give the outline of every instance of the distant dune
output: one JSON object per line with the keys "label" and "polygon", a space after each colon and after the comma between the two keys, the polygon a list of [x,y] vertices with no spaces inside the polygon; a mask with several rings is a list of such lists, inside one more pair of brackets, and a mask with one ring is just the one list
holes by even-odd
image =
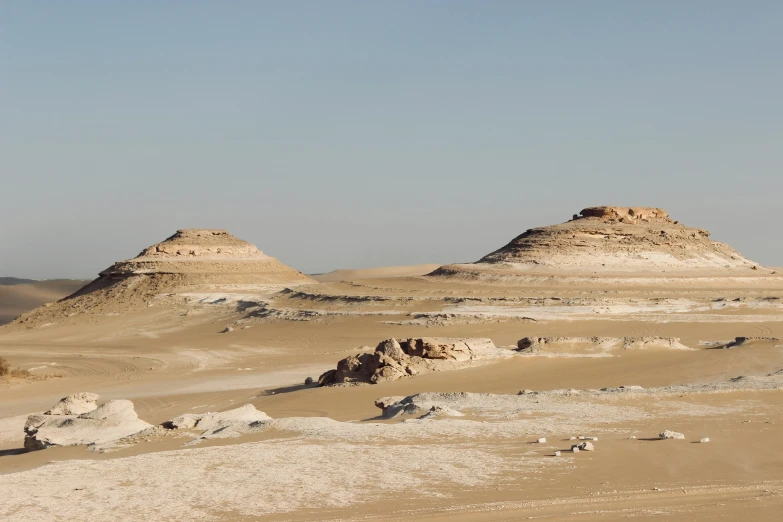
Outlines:
{"label": "distant dune", "polygon": [[437,264],[423,264],[421,265],[380,267],[375,268],[357,269],[341,269],[323,274],[309,275],[315,280],[323,283],[328,282],[349,281],[365,279],[387,278],[400,277],[413,277],[427,274],[442,266]]}
{"label": "distant dune", "polygon": [[0,277],[0,285],[15,285],[33,283],[37,282],[37,280],[12,277]]}
{"label": "distant dune", "polygon": [[37,281],[21,279],[10,277],[1,277],[0,282],[0,325],[11,321],[23,313],[31,310],[45,303],[56,301],[75,292],[88,281],[63,279],[53,280]]}

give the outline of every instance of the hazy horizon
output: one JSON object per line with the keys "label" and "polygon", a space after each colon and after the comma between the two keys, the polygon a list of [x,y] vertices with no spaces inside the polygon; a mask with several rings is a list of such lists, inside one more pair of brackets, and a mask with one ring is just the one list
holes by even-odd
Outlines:
{"label": "hazy horizon", "polygon": [[342,268],[474,261],[532,227],[564,222],[584,207],[602,205],[662,207],[687,226],[700,227],[762,265],[783,266],[779,205],[782,191],[783,93],[783,3],[769,1],[628,3],[616,1],[531,3],[506,1],[359,2],[136,2],[124,5],[96,1],[18,2],[0,4],[0,168],[3,174],[0,213],[0,277],[90,279],[117,260],[129,258],[181,228],[223,228],[302,272],[317,273]]}

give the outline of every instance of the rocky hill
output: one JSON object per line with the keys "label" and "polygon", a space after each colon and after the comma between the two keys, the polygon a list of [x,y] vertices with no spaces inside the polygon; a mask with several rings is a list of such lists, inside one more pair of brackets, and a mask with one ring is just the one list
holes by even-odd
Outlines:
{"label": "rocky hill", "polygon": [[501,248],[488,254],[475,263],[442,267],[430,275],[445,276],[481,270],[518,272],[547,271],[579,273],[624,272],[670,272],[738,271],[750,273],[760,267],[725,244],[712,240],[706,230],[688,227],[670,218],[667,212],[658,208],[634,207],[588,207],[565,223],[529,229]]}
{"label": "rocky hill", "polygon": [[212,288],[224,285],[292,285],[316,282],[298,271],[263,253],[253,245],[233,236],[225,230],[203,229],[179,230],[169,238],[145,249],[133,259],[118,262],[100,273],[99,277],[64,299],[23,315],[9,326],[20,325],[31,326],[45,322],[58,322],[79,314],[95,315],[119,314],[132,308],[146,306],[150,299],[162,294],[191,290],[206,285]]}

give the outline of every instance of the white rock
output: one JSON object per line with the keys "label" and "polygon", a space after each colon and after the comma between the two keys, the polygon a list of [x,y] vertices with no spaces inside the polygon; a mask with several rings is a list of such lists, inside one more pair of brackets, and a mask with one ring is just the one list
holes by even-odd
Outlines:
{"label": "white rock", "polygon": [[579,446],[577,445],[572,445],[571,450],[572,452],[576,453],[580,451]]}
{"label": "white rock", "polygon": [[593,451],[595,450],[594,446],[591,442],[587,441],[582,443],[577,448],[583,451]]}
{"label": "white rock", "polygon": [[541,444],[542,443],[546,443],[547,441],[547,439],[545,438],[539,438],[538,440],[537,438],[537,443]]}
{"label": "white rock", "polygon": [[[63,446],[97,444],[106,444],[139,433],[153,426],[139,419],[134,409],[133,402],[126,400],[112,400],[88,412],[78,415],[45,414],[29,416],[24,428],[25,435],[24,447],[29,450],[37,450],[55,446]],[[51,411],[58,411],[54,407]]]}
{"label": "white rock", "polygon": [[443,406],[439,406],[433,405],[429,411],[425,414],[420,417],[420,419],[428,419],[435,418],[443,416],[454,417],[459,417],[464,416],[464,414],[456,410]]}
{"label": "white rock", "polygon": [[685,439],[685,435],[681,433],[668,430],[665,430],[659,434],[659,438],[662,439]]}
{"label": "white rock", "polygon": [[195,429],[201,432],[197,440],[213,438],[223,438],[236,437],[241,434],[262,430],[266,421],[273,420],[267,414],[257,410],[253,405],[247,404],[235,409],[217,413],[189,414],[184,414],[168,422],[175,429]]}
{"label": "white rock", "polygon": [[707,437],[700,439],[700,443],[706,443],[710,442],[710,439]]}
{"label": "white rock", "polygon": [[561,451],[555,451],[554,454],[555,457],[560,457],[561,455]]}

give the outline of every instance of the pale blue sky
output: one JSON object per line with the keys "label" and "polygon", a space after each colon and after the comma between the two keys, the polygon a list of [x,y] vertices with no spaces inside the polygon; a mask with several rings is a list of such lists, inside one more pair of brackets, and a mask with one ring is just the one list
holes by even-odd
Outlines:
{"label": "pale blue sky", "polygon": [[302,271],[317,272],[338,268],[476,260],[530,227],[562,222],[585,206],[604,204],[661,206],[686,224],[702,227],[762,264],[783,265],[781,230],[783,176],[783,1],[301,1],[255,2],[137,1],[0,1],[0,274],[24,277],[88,277],[185,227],[225,228]]}

